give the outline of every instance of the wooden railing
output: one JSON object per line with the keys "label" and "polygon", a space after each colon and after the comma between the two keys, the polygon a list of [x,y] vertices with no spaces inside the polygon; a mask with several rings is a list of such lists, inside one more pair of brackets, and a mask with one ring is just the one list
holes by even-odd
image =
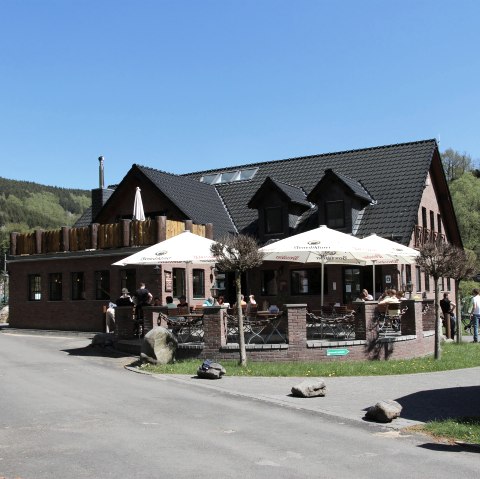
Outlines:
{"label": "wooden railing", "polygon": [[418,248],[429,242],[442,242],[446,241],[445,234],[422,227],[416,224],[414,234],[414,247]]}
{"label": "wooden railing", "polygon": [[213,238],[213,229],[212,224],[203,225],[193,224],[190,220],[182,221],[169,220],[163,216],[159,216],[154,219],[142,221],[121,220],[120,222],[111,224],[100,224],[94,223],[88,226],[76,228],[70,227],[62,227],[61,229],[48,231],[36,230],[32,233],[10,233],[10,252],[11,256],[81,251],[103,249],[109,249],[136,246],[149,246],[174,236],[188,229],[199,236]]}

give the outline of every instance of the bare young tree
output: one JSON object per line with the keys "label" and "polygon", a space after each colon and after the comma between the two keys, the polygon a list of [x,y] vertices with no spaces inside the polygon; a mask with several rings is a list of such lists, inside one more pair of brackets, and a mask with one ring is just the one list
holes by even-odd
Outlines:
{"label": "bare young tree", "polygon": [[243,321],[243,313],[241,305],[241,274],[246,271],[261,265],[263,261],[263,253],[259,252],[256,240],[249,236],[240,234],[238,235],[228,235],[218,240],[218,242],[211,246],[211,251],[216,259],[217,267],[222,271],[233,271],[235,274],[237,312],[239,333],[239,341],[240,357],[239,364],[243,367],[247,366],[247,362]]}
{"label": "bare young tree", "polygon": [[475,264],[476,266],[476,255],[471,251],[467,251],[457,247],[452,256],[452,270],[449,276],[455,280],[455,287],[456,295],[455,299],[456,309],[456,342],[460,344],[462,335],[461,320],[459,285],[460,281],[470,278],[476,271]]}
{"label": "bare young tree", "polygon": [[458,248],[446,242],[428,242],[420,248],[420,254],[416,261],[422,270],[427,274],[433,276],[435,285],[434,287],[435,297],[434,301],[435,311],[435,348],[434,355],[435,359],[440,359],[441,355],[440,341],[441,333],[441,326],[439,310],[439,279],[442,277],[451,277],[455,270],[455,265],[458,260]]}

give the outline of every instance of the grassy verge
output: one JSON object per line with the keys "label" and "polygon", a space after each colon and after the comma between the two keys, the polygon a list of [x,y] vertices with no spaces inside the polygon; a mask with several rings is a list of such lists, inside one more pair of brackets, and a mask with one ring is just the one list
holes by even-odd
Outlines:
{"label": "grassy verge", "polygon": [[421,426],[416,426],[415,429],[421,431],[430,435],[437,439],[453,441],[462,441],[471,444],[480,444],[480,417],[465,417],[461,418],[433,421]]}
{"label": "grassy verge", "polygon": [[[480,344],[466,343],[458,344],[452,343],[443,345],[441,360],[436,360],[431,357],[402,360],[376,361],[352,361],[336,360],[320,362],[291,362],[287,363],[275,362],[249,362],[247,368],[238,367],[237,361],[221,361],[229,376],[309,377],[362,376],[406,374],[440,371],[466,368],[480,366]],[[179,361],[174,364],[153,366],[144,364],[140,368],[153,373],[166,374],[184,374],[195,375],[202,360]]]}

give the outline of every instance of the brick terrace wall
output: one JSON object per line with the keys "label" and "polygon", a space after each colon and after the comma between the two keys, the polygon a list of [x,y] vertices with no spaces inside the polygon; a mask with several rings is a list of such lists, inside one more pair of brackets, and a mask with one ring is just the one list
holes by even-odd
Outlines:
{"label": "brick terrace wall", "polygon": [[[422,302],[410,300],[401,303],[408,308],[403,327],[409,333],[399,337],[379,337],[375,322],[377,302],[355,303],[358,317],[357,322],[361,339],[331,342],[306,341],[306,304],[291,305],[286,305],[286,320],[289,340],[288,344],[247,345],[247,359],[253,361],[331,361],[377,359],[381,360],[390,359],[403,359],[423,356],[433,353],[434,337],[431,333],[424,334],[422,327]],[[217,307],[205,308],[204,333],[204,349],[197,349],[196,356],[200,359],[210,358],[218,360],[239,359],[239,350],[237,344],[227,344],[226,327],[222,309]],[[345,348],[349,350],[348,356],[328,356],[327,351],[338,348]]]}
{"label": "brick terrace wall", "polygon": [[423,329],[426,331],[435,330],[435,309],[434,300],[424,300],[423,303]]}

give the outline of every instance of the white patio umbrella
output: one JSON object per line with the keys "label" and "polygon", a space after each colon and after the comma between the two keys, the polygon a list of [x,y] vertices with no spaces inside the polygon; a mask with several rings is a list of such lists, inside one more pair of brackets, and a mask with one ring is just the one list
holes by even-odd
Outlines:
{"label": "white patio umbrella", "polygon": [[360,240],[368,248],[376,253],[367,258],[366,257],[367,263],[373,265],[373,296],[375,299],[375,264],[395,264],[399,263],[408,264],[414,264],[419,255],[419,251],[379,236],[373,234]]}
{"label": "white patio umbrella", "polygon": [[189,282],[188,268],[188,264],[203,263],[215,263],[215,259],[210,250],[211,245],[216,243],[213,240],[194,234],[187,230],[166,240],[146,248],[112,264],[117,266],[136,265],[151,265],[153,266],[166,263],[186,263],[186,291],[187,301],[189,301],[189,290],[188,286]]}
{"label": "white patio umbrella", "polygon": [[133,215],[133,220],[145,221],[145,217],[142,199],[141,195],[141,191],[139,187],[136,187],[136,191],[134,200]]}
{"label": "white patio umbrella", "polygon": [[277,261],[307,263],[321,263],[321,306],[323,306],[323,298],[324,268],[325,264],[334,264],[365,265],[367,261],[367,257],[372,255],[372,250],[362,244],[360,239],[350,235],[331,229],[326,226],[320,226],[318,228],[283,239],[261,248],[260,251],[264,253],[264,260],[269,261]]}

